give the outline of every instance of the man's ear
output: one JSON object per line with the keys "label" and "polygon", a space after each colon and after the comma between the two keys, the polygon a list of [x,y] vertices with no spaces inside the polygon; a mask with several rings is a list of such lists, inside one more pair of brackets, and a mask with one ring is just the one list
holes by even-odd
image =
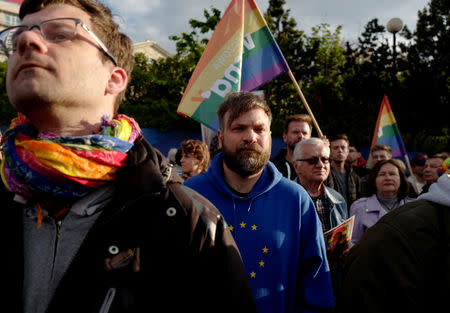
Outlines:
{"label": "man's ear", "polygon": [[118,94],[125,90],[127,86],[128,80],[127,74],[126,74],[125,70],[117,66],[113,68],[111,73],[110,78],[107,83],[105,91],[105,94]]}
{"label": "man's ear", "polygon": [[220,129],[217,131],[218,141],[218,146],[221,150],[222,146],[222,142],[223,138],[222,132]]}
{"label": "man's ear", "polygon": [[297,161],[295,161],[295,157],[293,157],[294,159],[292,164],[293,164],[295,172],[298,173],[299,171],[298,166],[299,168],[299,165]]}
{"label": "man's ear", "polygon": [[282,137],[284,142],[287,143],[287,135],[284,131]]}

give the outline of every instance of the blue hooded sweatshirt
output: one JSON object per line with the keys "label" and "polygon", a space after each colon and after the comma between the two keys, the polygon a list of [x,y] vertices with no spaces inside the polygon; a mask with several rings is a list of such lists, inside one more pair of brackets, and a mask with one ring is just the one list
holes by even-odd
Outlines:
{"label": "blue hooded sweatshirt", "polygon": [[207,172],[190,178],[183,183],[210,200],[222,213],[240,250],[258,308],[260,313],[320,312],[327,311],[334,306],[334,299],[321,224],[312,201],[303,187],[283,177],[273,164],[269,162],[258,181],[248,196],[242,198],[234,194],[225,182],[222,164],[222,155],[220,152],[213,160]]}

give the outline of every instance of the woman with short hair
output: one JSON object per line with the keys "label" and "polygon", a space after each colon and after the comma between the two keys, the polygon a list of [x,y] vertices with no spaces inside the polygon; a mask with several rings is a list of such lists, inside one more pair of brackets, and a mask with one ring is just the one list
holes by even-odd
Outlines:
{"label": "woman with short hair", "polygon": [[350,216],[355,216],[354,226],[352,238],[352,242],[357,242],[366,230],[377,222],[382,216],[400,206],[416,199],[408,197],[409,189],[409,185],[406,176],[397,162],[392,159],[379,161],[372,169],[367,182],[368,186],[368,192],[371,196],[358,199],[350,206]]}

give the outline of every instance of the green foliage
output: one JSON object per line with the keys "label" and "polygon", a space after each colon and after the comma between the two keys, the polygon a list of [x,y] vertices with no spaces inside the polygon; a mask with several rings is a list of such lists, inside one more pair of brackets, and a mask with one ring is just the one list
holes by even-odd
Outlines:
{"label": "green foliage", "polygon": [[[297,28],[297,23],[290,15],[290,10],[284,8],[286,0],[270,0],[268,10],[263,14],[295,77],[298,81],[312,111],[323,133],[329,136],[335,133],[347,133],[352,143],[358,146],[370,146],[380,105],[384,94],[388,96],[407,149],[425,151],[430,153],[449,148],[448,110],[449,80],[448,72],[449,56],[449,3],[443,0],[432,0],[424,10],[420,12],[416,31],[412,34],[406,26],[399,34],[396,63],[397,67],[393,67],[393,50],[387,39],[391,36],[376,18],[370,20],[356,43],[343,43],[340,37],[341,27],[332,30],[328,24],[321,24],[312,28],[310,35]],[[143,55],[137,55],[132,81],[121,109],[136,117],[143,127],[154,127],[160,130],[179,129],[198,129],[198,124],[189,118],[182,118],[175,113],[191,75],[221,15],[220,11],[212,7],[210,11],[203,10],[204,21],[190,19],[191,32],[184,32],[179,36],[171,36],[172,40],[176,41],[177,53],[171,58],[149,63]],[[281,136],[285,117],[291,114],[307,112],[289,76],[284,73],[261,88],[265,91],[267,101],[273,112],[272,132],[276,136]]]}
{"label": "green foliage", "polygon": [[189,77],[189,73],[193,70],[192,62],[189,63],[187,59],[176,56],[149,63],[145,55],[139,53],[135,55],[135,63],[130,84],[119,110],[122,113],[132,116],[137,120],[141,127],[155,128],[163,132],[173,129],[198,129],[198,125],[191,120],[180,116],[176,112],[178,105],[188,81]]}
{"label": "green foliage", "polygon": [[408,49],[408,67],[405,67],[404,75],[405,95],[405,105],[408,109],[409,113],[407,118],[410,125],[408,131],[411,135],[411,146],[419,148],[426,147],[427,151],[435,152],[445,150],[450,150],[450,138],[448,129],[450,112],[450,105],[449,101],[450,87],[450,2],[443,0],[431,0],[427,7],[420,11],[416,29],[412,38],[413,42]]}
{"label": "green foliage", "polygon": [[149,61],[144,54],[136,54],[134,67],[130,84],[123,102],[120,107],[120,112],[134,117],[142,127],[155,128],[163,132],[174,129],[189,130],[199,130],[199,124],[192,119],[183,117],[177,114],[177,108],[182,98],[185,89],[200,57],[208,41],[208,38],[200,38],[200,34],[211,33],[220,19],[220,11],[212,7],[211,13],[204,9],[205,22],[192,19],[188,22],[194,30],[189,33],[182,33],[181,37],[175,36],[170,37],[176,42],[177,52],[174,56],[156,61]]}
{"label": "green foliage", "polygon": [[0,62],[0,116],[0,125],[5,126],[9,126],[12,119],[17,116],[16,110],[12,106],[9,101],[6,91],[6,79],[7,65],[7,61],[3,61],[5,62]]}
{"label": "green foliage", "polygon": [[[449,102],[450,86],[449,70],[450,58],[450,2],[445,0],[430,0],[425,8],[418,13],[417,28],[412,32],[406,27],[397,34],[396,67],[393,67],[393,49],[388,40],[392,35],[374,18],[367,23],[356,43],[342,42],[340,37],[341,27],[332,30],[326,23],[313,27],[309,35],[297,27],[296,20],[290,17],[290,10],[285,8],[286,0],[269,0],[269,6],[264,14],[266,21],[298,82],[323,133],[329,136],[335,133],[347,133],[352,143],[358,146],[370,146],[380,105],[384,94],[388,97],[407,149],[411,151],[423,151],[428,153],[449,150],[450,135],[449,126],[450,106]],[[176,111],[191,76],[221,16],[220,11],[211,6],[210,10],[203,10],[203,20],[188,20],[192,30],[170,38],[176,42],[177,53],[169,58],[151,62],[142,54],[137,54],[131,81],[124,100],[119,111],[134,117],[142,127],[151,127],[163,131],[174,129],[198,130],[200,125],[192,119],[179,116]],[[285,73],[261,88],[266,93],[266,99],[272,110],[274,118],[272,128],[273,136],[281,136],[285,117],[291,114],[307,112],[289,76]],[[0,88],[4,91],[0,95],[0,125],[7,125],[16,114],[9,102],[6,93],[5,82],[7,62],[0,64]]]}

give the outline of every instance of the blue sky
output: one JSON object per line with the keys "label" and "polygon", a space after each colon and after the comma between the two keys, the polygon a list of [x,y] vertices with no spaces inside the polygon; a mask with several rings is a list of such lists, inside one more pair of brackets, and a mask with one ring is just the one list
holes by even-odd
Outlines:
{"label": "blue sky", "polygon": [[[374,18],[378,18],[380,24],[384,25],[393,17],[401,18],[410,30],[414,30],[417,19],[417,12],[427,6],[428,0],[305,0],[286,0],[285,8],[291,10],[290,16],[297,20],[298,28],[309,32],[313,26],[323,23],[330,24],[333,31],[338,25],[342,25],[341,37],[345,40],[356,41],[367,22]],[[136,42],[147,40],[154,40],[162,47],[172,53],[175,53],[175,44],[167,38],[172,35],[178,35],[185,31],[192,31],[188,23],[190,18],[202,19],[203,9],[208,9],[212,6],[224,12],[231,0],[102,0],[111,7],[114,13],[121,17],[119,21],[123,30]],[[268,7],[268,0],[255,0],[263,13]],[[386,34],[389,40],[392,35]]]}

